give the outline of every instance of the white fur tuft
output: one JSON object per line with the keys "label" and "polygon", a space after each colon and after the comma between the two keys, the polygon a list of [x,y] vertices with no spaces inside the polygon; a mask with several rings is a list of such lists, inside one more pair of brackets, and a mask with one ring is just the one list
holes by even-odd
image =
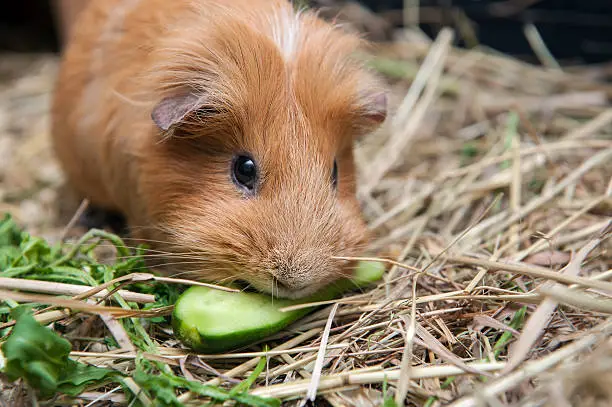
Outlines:
{"label": "white fur tuft", "polygon": [[294,12],[291,7],[283,7],[274,11],[271,17],[271,24],[272,30],[271,35],[273,40],[279,48],[286,61],[290,60],[297,51],[299,47],[301,26],[300,12]]}

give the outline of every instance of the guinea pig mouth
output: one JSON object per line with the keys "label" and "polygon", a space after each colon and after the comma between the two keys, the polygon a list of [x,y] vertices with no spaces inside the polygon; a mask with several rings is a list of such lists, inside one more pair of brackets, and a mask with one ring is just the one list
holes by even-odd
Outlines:
{"label": "guinea pig mouth", "polygon": [[281,283],[271,281],[263,284],[259,282],[251,282],[241,279],[233,282],[234,286],[244,292],[253,292],[268,295],[275,298],[297,299],[311,294],[313,290],[310,290],[309,288],[298,290],[291,289],[282,285]]}
{"label": "guinea pig mouth", "polygon": [[260,292],[257,288],[256,289],[252,283],[247,281],[248,280],[238,279],[240,280],[236,280],[232,283],[236,288],[246,292]]}
{"label": "guinea pig mouth", "polygon": [[247,291],[256,291],[263,294],[267,294],[274,298],[287,299],[298,299],[306,297],[316,292],[320,287],[316,285],[307,286],[299,289],[293,288],[289,288],[275,279],[272,279],[266,282],[259,281],[247,283],[248,285]]}
{"label": "guinea pig mouth", "polygon": [[305,297],[315,293],[321,286],[314,284],[303,287],[297,288],[288,287],[273,277],[267,281],[255,280],[257,281],[249,281],[246,279],[238,279],[233,281],[232,285],[236,288],[244,292],[253,292],[268,295],[274,298],[287,299],[297,299]]}

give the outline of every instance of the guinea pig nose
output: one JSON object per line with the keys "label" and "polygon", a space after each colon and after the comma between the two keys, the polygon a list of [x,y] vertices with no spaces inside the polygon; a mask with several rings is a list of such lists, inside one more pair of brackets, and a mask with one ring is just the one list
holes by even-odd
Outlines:
{"label": "guinea pig nose", "polygon": [[288,276],[278,276],[274,278],[277,288],[290,291],[295,291],[300,290],[307,286],[307,282],[306,279],[302,279]]}
{"label": "guinea pig nose", "polygon": [[303,265],[292,262],[283,261],[277,264],[273,273],[274,279],[278,288],[288,291],[297,291],[302,290],[307,287],[312,283],[310,270]]}

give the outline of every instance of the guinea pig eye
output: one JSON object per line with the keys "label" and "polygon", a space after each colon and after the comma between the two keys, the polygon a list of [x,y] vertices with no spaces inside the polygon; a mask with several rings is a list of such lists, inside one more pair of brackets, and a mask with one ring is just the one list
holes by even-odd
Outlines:
{"label": "guinea pig eye", "polygon": [[233,180],[237,185],[250,191],[254,189],[258,178],[258,171],[255,162],[251,157],[245,155],[242,155],[235,157],[232,168]]}
{"label": "guinea pig eye", "polygon": [[332,179],[332,185],[335,189],[337,187],[338,169],[336,160],[334,160],[331,179]]}

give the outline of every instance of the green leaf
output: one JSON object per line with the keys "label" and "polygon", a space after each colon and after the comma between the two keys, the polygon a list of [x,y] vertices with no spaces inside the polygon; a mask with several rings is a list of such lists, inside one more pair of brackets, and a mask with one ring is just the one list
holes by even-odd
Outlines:
{"label": "green leaf", "polygon": [[478,153],[478,148],[474,142],[467,142],[463,145],[462,149],[462,153],[461,151],[462,156],[471,158],[476,156]]}
{"label": "green leaf", "polygon": [[49,329],[42,326],[34,319],[29,310],[23,307],[16,307],[11,313],[13,318],[17,321],[11,333],[2,346],[2,352],[6,360],[4,371],[10,381],[14,381],[20,378],[24,379],[32,388],[36,389],[42,399],[49,398],[58,392],[74,396],[79,394],[87,387],[96,384],[100,385],[117,378],[120,374],[116,371],[83,364],[69,358],[71,347],[70,343]]}
{"label": "green leaf", "polygon": [[438,397],[436,396],[430,396],[426,401],[423,407],[429,407],[433,405],[438,399]]}
{"label": "green leaf", "polygon": [[388,397],[384,399],[383,406],[381,407],[398,407],[396,403],[392,397]]}
{"label": "green leaf", "polygon": [[[493,347],[494,354],[495,358],[498,358],[514,334],[508,331],[504,331],[498,340]],[[524,306],[517,311],[510,322],[509,326],[519,331],[524,322],[525,316],[528,307]]]}
{"label": "green leaf", "polygon": [[22,238],[21,237],[22,233],[12,219],[11,215],[7,213],[4,217],[0,222],[0,246],[12,246],[17,245],[21,242]]}
{"label": "green leaf", "polygon": [[[233,388],[230,392],[231,395],[242,394],[247,392],[253,384],[257,378],[263,371],[266,365],[267,359],[264,355],[260,359],[260,360],[255,368],[248,378],[244,380]],[[268,350],[267,346],[264,351]]]}
{"label": "green leaf", "polygon": [[394,399],[390,394],[389,396],[388,388],[388,384],[387,377],[385,374],[383,382],[383,399],[384,399],[382,407],[398,407]]}
{"label": "green leaf", "polygon": [[154,363],[139,357],[136,361],[137,368],[132,377],[137,384],[156,401],[157,405],[173,407],[184,407],[176,395],[176,391],[181,388],[187,389],[194,393],[207,397],[219,402],[234,400],[245,405],[255,407],[276,407],[280,406],[280,400],[264,398],[243,393],[236,394],[217,387],[203,384],[199,382],[192,381],[182,378],[162,369],[159,371],[154,370]]}
{"label": "green leaf", "polygon": [[[513,111],[508,114],[506,132],[504,140],[504,150],[508,150],[512,149],[513,139],[518,136],[519,115]],[[500,168],[505,169],[511,167],[511,160],[507,160],[500,163]]]}

